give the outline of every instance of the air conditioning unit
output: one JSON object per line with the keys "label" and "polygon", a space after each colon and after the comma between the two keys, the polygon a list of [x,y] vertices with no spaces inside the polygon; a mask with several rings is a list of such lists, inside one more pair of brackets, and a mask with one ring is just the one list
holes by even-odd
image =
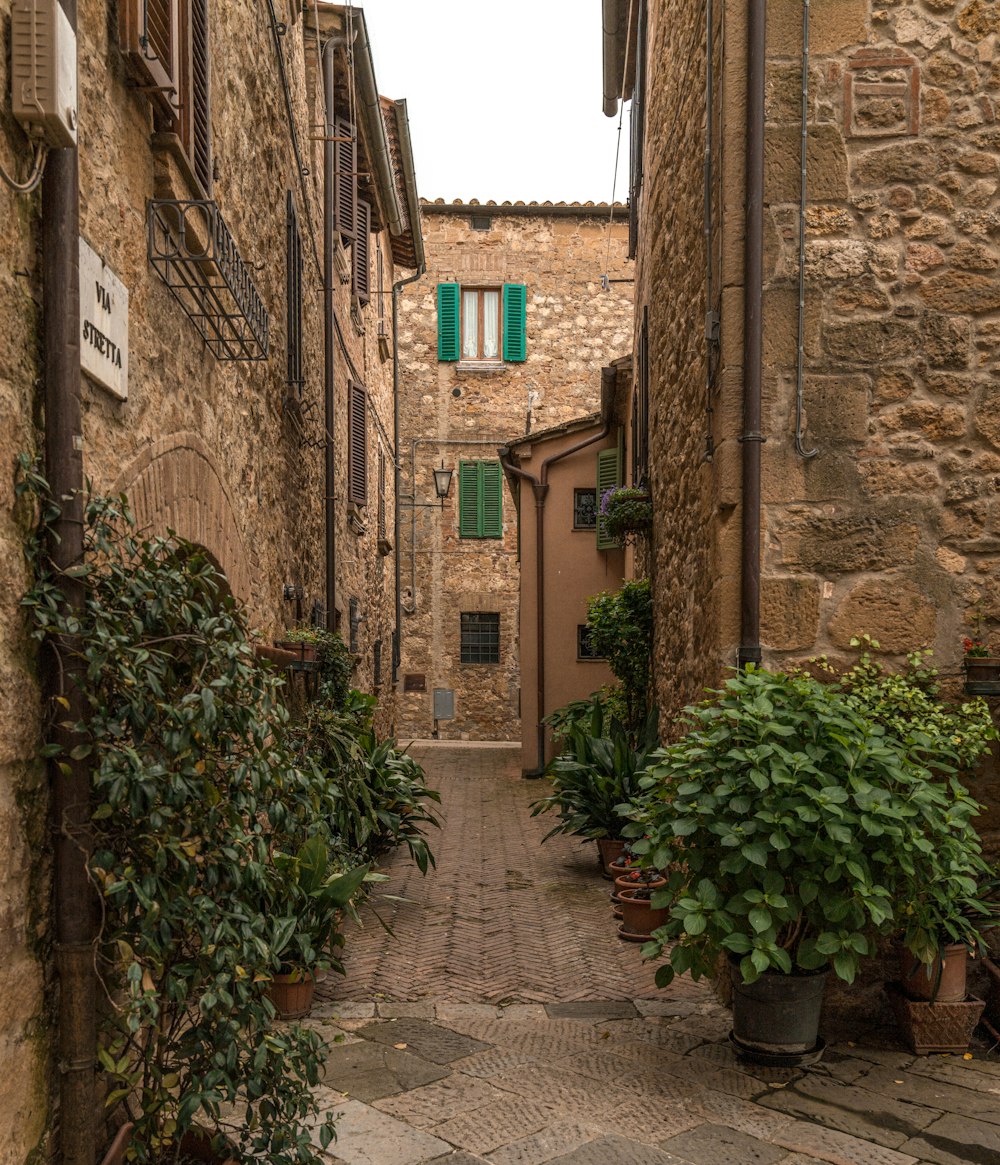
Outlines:
{"label": "air conditioning unit", "polygon": [[76,36],[58,0],[14,0],[11,18],[11,60],[12,112],[31,137],[41,139],[51,148],[75,147],[77,140],[77,49]]}

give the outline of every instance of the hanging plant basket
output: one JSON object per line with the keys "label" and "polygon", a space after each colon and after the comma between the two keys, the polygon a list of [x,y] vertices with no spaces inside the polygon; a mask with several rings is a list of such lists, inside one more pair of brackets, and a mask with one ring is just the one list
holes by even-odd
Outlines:
{"label": "hanging plant basket", "polygon": [[618,487],[605,491],[600,500],[600,521],[607,536],[617,542],[624,544],[634,540],[638,535],[648,532],[652,525],[653,515],[652,501],[647,490],[633,487]]}

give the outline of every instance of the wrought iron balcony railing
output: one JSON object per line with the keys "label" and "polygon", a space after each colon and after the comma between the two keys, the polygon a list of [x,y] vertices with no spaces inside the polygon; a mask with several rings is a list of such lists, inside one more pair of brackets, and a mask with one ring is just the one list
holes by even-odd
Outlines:
{"label": "wrought iron balcony railing", "polygon": [[254,361],[268,358],[269,315],[217,205],[213,200],[151,200],[148,204],[147,256],[150,262],[194,324],[209,348],[219,360]]}

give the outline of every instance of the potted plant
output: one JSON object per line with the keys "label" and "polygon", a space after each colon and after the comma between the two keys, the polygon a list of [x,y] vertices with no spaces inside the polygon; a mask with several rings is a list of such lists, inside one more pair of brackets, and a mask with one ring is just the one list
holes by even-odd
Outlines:
{"label": "potted plant", "polygon": [[343,911],[348,908],[368,874],[368,867],[363,865],[345,873],[332,866],[326,841],[318,833],[305,842],[294,855],[276,852],[272,858],[288,894],[285,923],[276,934],[273,950],[277,968],[267,989],[279,1018],[290,1019],[307,1015],[312,1005],[316,971],[329,968],[342,972],[342,964],[332,956],[333,948],[343,943],[337,929]]}
{"label": "potted plant", "polygon": [[616,881],[618,903],[622,922],[618,929],[618,937],[624,941],[639,942],[647,941],[652,932],[666,921],[666,910],[661,907],[654,907],[652,901],[654,893],[666,885],[666,881],[656,869],[646,868]]}
{"label": "potted plant", "polygon": [[678,973],[713,975],[722,956],[730,961],[734,990],[734,1040],[741,1055],[773,1063],[805,1062],[822,1052],[817,1029],[823,982],[828,971],[850,984],[878,934],[889,934],[904,924],[916,890],[950,878],[956,886],[977,868],[978,843],[970,822],[976,805],[956,782],[944,782],[923,762],[920,749],[890,736],[837,687],[804,674],[781,674],[751,667],[728,680],[723,690],[686,713],[686,735],[663,750],[640,782],[644,793],[628,831],[649,836],[632,844],[655,867],[668,865],[678,838],[683,842],[685,863],[653,897],[653,905],[667,907],[669,916],[643,951],[649,957],[667,957],[656,976],[662,987]]}
{"label": "potted plant", "polygon": [[966,674],[965,691],[970,694],[1000,694],[1000,657],[994,656],[988,644],[978,637],[963,637],[962,644],[964,652],[963,663]]}
{"label": "potted plant", "polygon": [[605,491],[600,498],[599,519],[607,536],[617,542],[624,544],[634,539],[640,533],[646,532],[652,526],[653,512],[652,502],[648,490],[644,488],[618,486]]}
{"label": "potted plant", "polygon": [[595,704],[592,715],[585,723],[578,723],[566,729],[565,751],[552,762],[548,775],[553,787],[550,793],[531,804],[531,816],[555,810],[560,818],[542,841],[558,834],[567,834],[598,841],[604,875],[610,878],[609,863],[622,853],[624,842],[620,836],[623,820],[616,808],[623,802],[629,802],[638,790],[637,777],[645,768],[657,743],[655,713],[648,716],[637,746],[633,746],[621,722],[615,717],[606,720],[601,704]]}

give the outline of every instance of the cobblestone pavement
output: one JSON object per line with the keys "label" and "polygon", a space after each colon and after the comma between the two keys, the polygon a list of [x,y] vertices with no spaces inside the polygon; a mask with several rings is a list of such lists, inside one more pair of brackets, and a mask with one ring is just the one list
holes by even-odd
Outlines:
{"label": "cobblestone pavement", "polygon": [[604,882],[591,855],[564,838],[538,845],[547,825],[526,810],[541,786],[517,778],[510,748],[413,745],[443,797],[445,825],[434,846],[439,868],[425,879],[401,856],[391,861],[386,892],[408,899],[377,906],[395,938],[371,919],[347,936],[346,977],[326,981],[310,1022],[331,1042],[319,1098],[338,1115],[338,1139],[327,1153],[332,1165],[864,1165],[1000,1165],[1000,1060],[980,1050],[968,1061],[959,1056],[915,1057],[904,1051],[894,1033],[875,1029],[831,1045],[820,1064],[803,1071],[738,1066],[727,1041],[731,1018],[706,986],[683,981],[657,992],[635,946],[615,937]]}

